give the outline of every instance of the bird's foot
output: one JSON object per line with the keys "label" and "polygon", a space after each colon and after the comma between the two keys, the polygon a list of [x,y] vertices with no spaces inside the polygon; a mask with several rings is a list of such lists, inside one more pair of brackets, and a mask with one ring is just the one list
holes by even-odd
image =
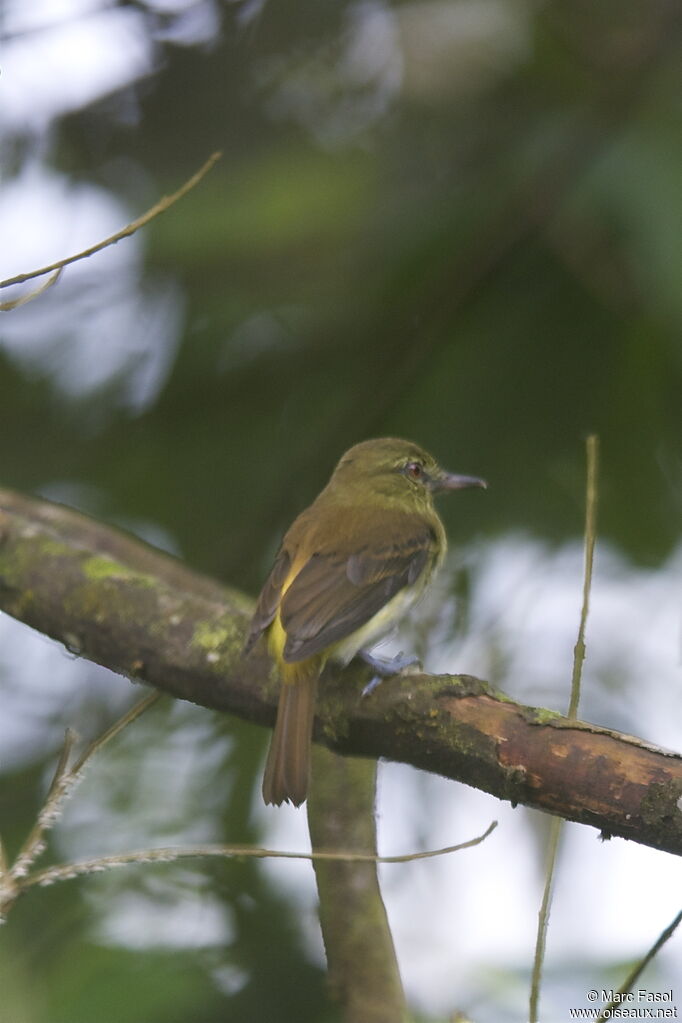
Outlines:
{"label": "bird's foot", "polygon": [[384,679],[402,673],[408,673],[407,668],[416,671],[421,670],[421,664],[418,658],[411,656],[404,656],[402,652],[392,658],[383,658],[377,657],[366,651],[360,651],[358,655],[374,670],[375,674],[363,689],[360,696],[365,697],[375,690]]}

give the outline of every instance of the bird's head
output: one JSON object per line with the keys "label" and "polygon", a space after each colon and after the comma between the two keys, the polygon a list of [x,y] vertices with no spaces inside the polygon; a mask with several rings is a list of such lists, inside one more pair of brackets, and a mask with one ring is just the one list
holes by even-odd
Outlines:
{"label": "bird's head", "polygon": [[487,483],[481,478],[450,473],[441,468],[433,457],[417,445],[409,441],[393,438],[381,438],[361,442],[350,449],[342,456],[334,472],[329,485],[335,491],[341,489],[350,493],[364,492],[367,496],[401,505],[407,509],[417,509],[431,506],[433,495],[439,492],[474,487],[487,487]]}

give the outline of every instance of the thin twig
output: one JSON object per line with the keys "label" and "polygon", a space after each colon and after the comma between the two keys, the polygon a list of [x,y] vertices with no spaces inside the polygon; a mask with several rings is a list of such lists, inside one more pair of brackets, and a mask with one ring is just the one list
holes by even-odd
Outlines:
{"label": "thin twig", "polygon": [[62,267],[53,272],[49,278],[34,290],[24,294],[14,300],[10,300],[0,303],[0,311],[11,311],[29,302],[43,294],[46,290],[57,282],[62,272]]}
{"label": "thin twig", "polygon": [[[584,535],[584,567],[582,603],[578,635],[574,649],[574,654],[568,718],[576,718],[580,694],[582,668],[585,656],[585,634],[592,580],[597,514],[598,482],[598,438],[591,434],[586,441],[587,468],[586,473],[586,505]],[[538,922],[529,1001],[529,1023],[537,1023],[542,974],[546,945],[546,939],[553,891],[555,871],[563,824],[562,818],[553,818],[549,828],[548,851],[544,890],[538,915]]]}
{"label": "thin twig", "polygon": [[61,802],[72,786],[68,783],[72,775],[67,766],[77,737],[73,730],[67,729],[65,739],[50,787],[42,807],[28,835],[10,869],[9,873],[13,879],[25,877],[33,863],[45,849],[45,833],[58,818]]}
{"label": "thin twig", "polygon": [[4,877],[8,873],[9,865],[4,843],[0,836],[0,879]]}
{"label": "thin twig", "polygon": [[72,775],[78,774],[83,768],[89,759],[128,725],[135,720],[150,707],[160,699],[163,694],[161,691],[155,690],[139,701],[115,722],[101,735],[89,744],[71,770]]}
{"label": "thin twig", "polygon": [[622,1003],[622,996],[629,992],[639,978],[645,968],[663,946],[672,936],[682,921],[682,909],[663,931],[642,959],[632,970],[612,1000],[602,1011],[596,1023],[604,1023],[608,1019],[613,1018],[613,1009]]}
{"label": "thin twig", "polygon": [[563,822],[561,818],[552,818],[550,822],[548,841],[547,862],[545,874],[545,883],[540,908],[538,914],[538,922],[530,992],[529,1015],[529,1023],[537,1023],[542,976],[551,903],[553,895],[553,884]]}
{"label": "thin twig", "polygon": [[316,850],[309,853],[273,850],[251,846],[231,845],[202,845],[190,847],[163,847],[112,855],[44,869],[24,879],[20,888],[25,889],[36,885],[43,886],[95,872],[100,872],[110,868],[136,863],[169,862],[181,859],[206,857],[241,858],[279,858],[303,860],[333,860],[351,862],[402,863],[445,855],[478,845],[486,839],[498,825],[494,820],[483,834],[460,844],[438,849],[393,856],[386,856],[350,851]]}
{"label": "thin twig", "polygon": [[306,853],[278,851],[246,846],[204,845],[185,848],[171,847],[129,852],[53,867],[30,873],[31,866],[45,848],[44,832],[58,820],[62,800],[69,795],[88,761],[110,741],[161,697],[161,692],[153,692],[140,701],[88,746],[73,766],[68,766],[76,736],[72,730],[67,730],[65,741],[46,800],[29,835],[12,867],[6,872],[2,903],[5,912],[17,896],[30,887],[48,885],[87,874],[133,863],[164,862],[197,857],[240,857],[263,858],[267,857],[310,860],[317,859],[386,863],[398,863],[444,855],[478,845],[488,837],[498,824],[495,820],[482,835],[462,843],[444,848],[395,856],[380,856],[364,853],[323,850]]}
{"label": "thin twig", "polygon": [[0,282],[0,288],[22,283],[40,276],[59,270],[72,263],[86,258],[134,233],[153,219],[166,211],[199,183],[221,157],[221,152],[214,152],[199,170],[194,174],[172,195],[163,197],[143,214],[113,235],[78,253],[60,260],[36,270],[20,274]]}
{"label": "thin twig", "polygon": [[[64,743],[52,781],[43,805],[28,836],[8,873],[12,880],[26,879],[29,869],[46,848],[45,832],[49,830],[60,817],[62,804],[72,791],[89,759],[124,728],[138,717],[163,695],[158,691],[154,691],[131,708],[101,735],[90,744],[73,766],[68,766],[77,737],[73,730],[67,729]],[[20,888],[24,886],[25,880],[18,883]]]}
{"label": "thin twig", "polygon": [[582,669],[585,656],[585,633],[589,607],[592,580],[597,521],[599,452],[599,441],[597,435],[589,435],[586,440],[587,465],[586,508],[584,554],[584,573],[582,605],[578,635],[574,650],[574,654],[570,701],[566,717],[576,718],[580,696]]}

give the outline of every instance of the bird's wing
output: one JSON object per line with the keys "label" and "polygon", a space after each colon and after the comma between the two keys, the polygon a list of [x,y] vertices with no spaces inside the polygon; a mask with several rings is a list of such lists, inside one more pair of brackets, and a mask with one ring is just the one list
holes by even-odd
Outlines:
{"label": "bird's wing", "polygon": [[276,558],[270,573],[261,591],[243,650],[244,655],[248,654],[262,633],[271,623],[276,615],[281,597],[281,593],[291,567],[291,561],[288,551],[282,547]]}
{"label": "bird's wing", "polygon": [[428,524],[417,517],[407,534],[403,531],[399,541],[391,542],[385,539],[356,547],[353,552],[317,551],[309,557],[284,594],[281,604],[281,619],[287,638],[283,653],[284,661],[291,662],[302,660],[347,637],[369,621],[402,589],[415,583],[426,567],[436,556],[436,540]]}

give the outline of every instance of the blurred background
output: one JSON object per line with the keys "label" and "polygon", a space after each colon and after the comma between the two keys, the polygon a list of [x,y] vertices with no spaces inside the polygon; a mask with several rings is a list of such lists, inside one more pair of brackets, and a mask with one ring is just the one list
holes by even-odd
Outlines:
{"label": "blurred background", "polygon": [[[585,435],[601,437],[600,528],[581,716],[679,750],[682,725],[682,133],[680,6],[668,0],[545,1],[515,0],[283,0],[5,0],[0,5],[1,278],[10,277],[81,250],[114,232],[181,184],[217,148],[224,157],[200,186],[147,229],[66,271],[57,286],[0,319],[0,483],[69,504],[135,533],[250,594],[256,594],[284,529],[323,484],[341,452],[361,438],[396,433],[419,441],[452,470],[485,476],[491,487],[442,502],[452,553],[435,592],[392,645],[420,653],[428,670],[479,674],[526,703],[566,709],[581,597]],[[7,1023],[213,1023],[219,1021],[331,1022],[311,867],[301,862],[200,862],[135,867],[30,893],[18,902],[0,936],[0,990]],[[548,818],[403,766],[382,765],[379,795],[380,852],[391,854],[463,841],[501,822],[484,845],[445,859],[383,867],[385,898],[410,1003],[420,1021],[447,1020],[459,1009],[480,1023],[525,1020]],[[259,795],[266,731],[166,699],[101,754],[55,831],[49,856],[60,861],[158,844],[223,841],[306,849],[304,812],[263,808]],[[682,875],[676,859],[572,825],[565,832],[549,935],[542,1016],[551,1023],[585,1002],[586,990],[614,987],[679,909]],[[0,623],[0,829],[11,852],[31,827],[68,725],[90,739],[140,695],[131,685],[2,616]],[[682,946],[677,934],[640,982],[653,991],[675,988]]]}

